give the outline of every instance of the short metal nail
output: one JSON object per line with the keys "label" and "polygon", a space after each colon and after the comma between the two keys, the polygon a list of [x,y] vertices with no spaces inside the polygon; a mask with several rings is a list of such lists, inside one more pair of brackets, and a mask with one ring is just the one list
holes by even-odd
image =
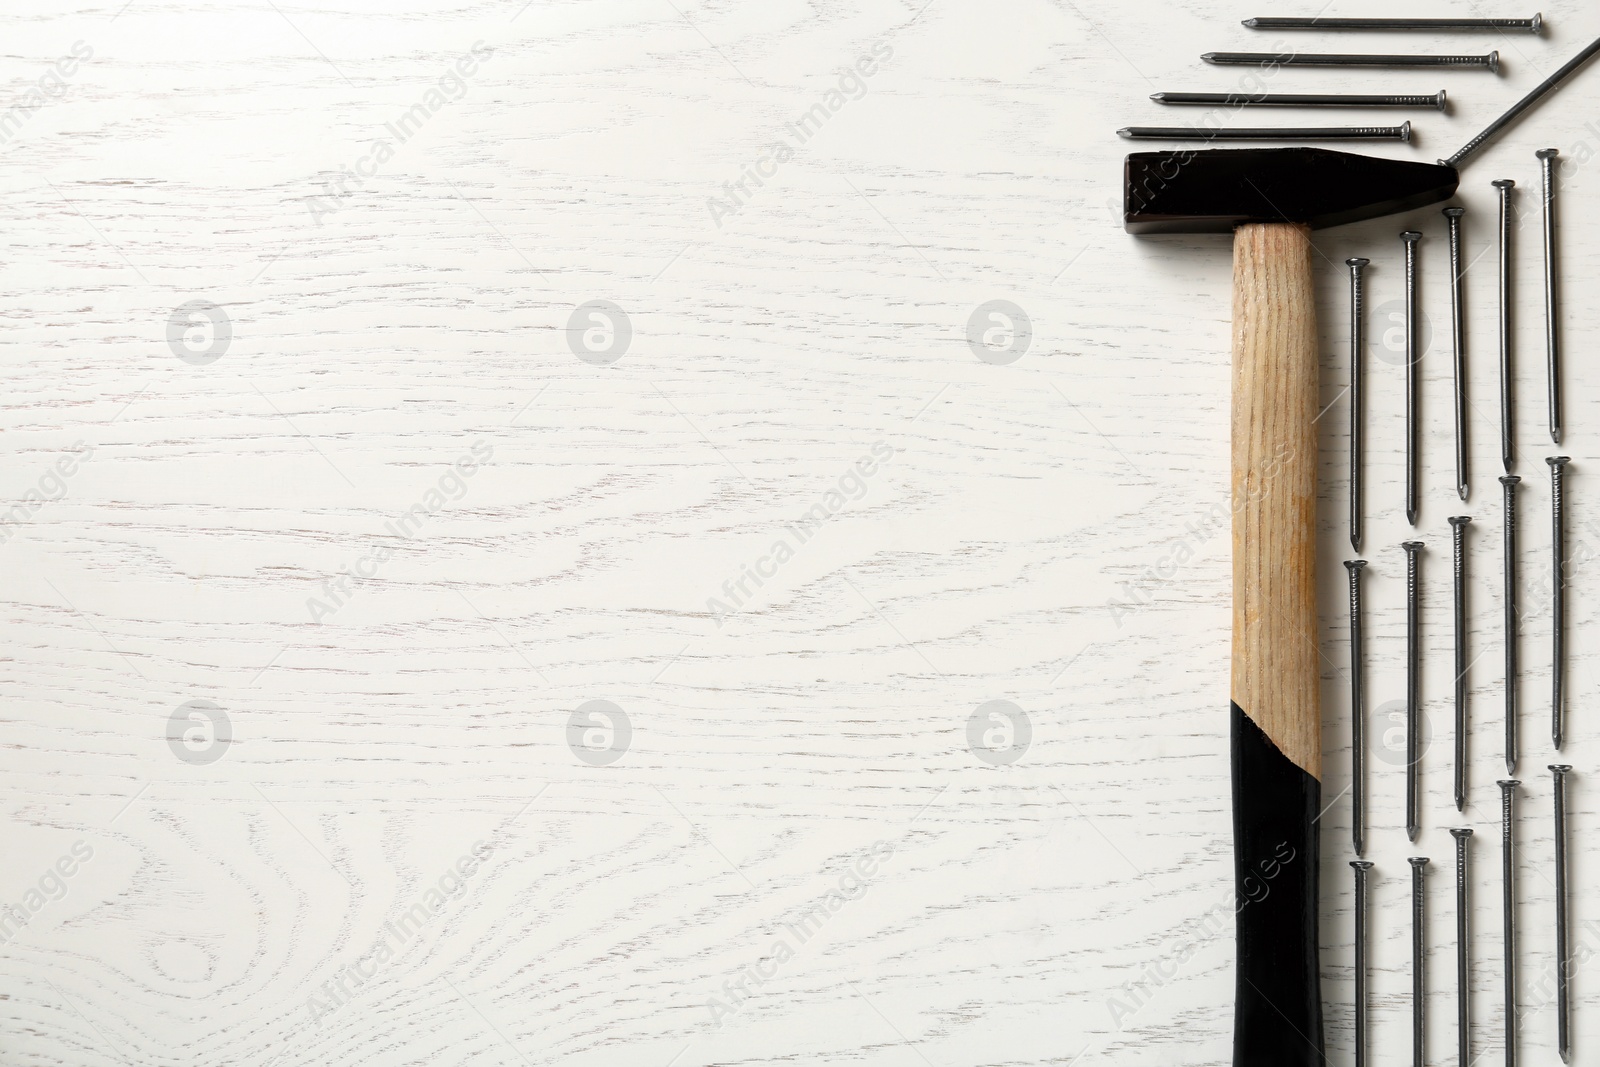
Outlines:
{"label": "short metal nail", "polygon": [[1354,1028],[1355,1052],[1355,1067],[1364,1067],[1367,1053],[1368,963],[1368,872],[1375,866],[1371,861],[1355,860],[1349,864],[1354,870],[1355,900]]}
{"label": "short metal nail", "polygon": [[1553,772],[1556,901],[1558,1052],[1563,1062],[1570,1062],[1570,952],[1568,918],[1567,834],[1566,827],[1566,776],[1572,769],[1570,765],[1559,764],[1548,767]]}
{"label": "short metal nail", "polygon": [[1502,852],[1505,1007],[1505,1067],[1515,1067],[1516,1059],[1518,1023],[1516,1001],[1516,907],[1514,865],[1515,852],[1514,829],[1514,809],[1515,789],[1521,783],[1514,779],[1499,781],[1502,794]]}
{"label": "short metal nail", "polygon": [[1467,852],[1469,843],[1474,831],[1469,828],[1454,828],[1449,831],[1455,840],[1456,884],[1457,985],[1459,1065],[1467,1067],[1473,1062],[1470,1055],[1470,954]]}
{"label": "short metal nail", "polygon": [[1559,291],[1554,173],[1559,149],[1548,148],[1535,152],[1541,164],[1542,178],[1544,271],[1547,349],[1548,399],[1549,424],[1552,441],[1558,445],[1562,442],[1562,418],[1561,364],[1559,346]]}
{"label": "short metal nail", "polygon": [[1412,868],[1412,1019],[1414,1067],[1425,1067],[1425,945],[1424,870],[1429,861],[1428,857],[1410,857],[1408,861]]}
{"label": "short metal nail", "polygon": [[1514,774],[1518,756],[1517,740],[1518,694],[1518,642],[1516,520],[1516,487],[1521,481],[1517,475],[1505,475],[1499,479],[1504,488],[1504,584],[1503,588],[1505,656],[1505,761],[1508,774]]}
{"label": "short metal nail", "polygon": [[1418,458],[1420,425],[1418,411],[1419,388],[1418,345],[1419,319],[1416,246],[1422,235],[1417,231],[1405,231],[1399,235],[1404,244],[1405,280],[1405,417],[1406,431],[1405,509],[1409,525],[1416,526],[1418,514]]}
{"label": "short metal nail", "polygon": [[1498,50],[1484,54],[1462,55],[1308,53],[1294,52],[1275,53],[1249,52],[1210,52],[1202,54],[1202,61],[1216,65],[1239,65],[1260,66],[1264,65],[1318,67],[1407,68],[1431,67],[1435,68],[1480,69],[1498,73],[1499,67]]}
{"label": "short metal nail", "polygon": [[1406,789],[1406,826],[1408,839],[1415,842],[1420,826],[1420,800],[1419,777],[1420,749],[1420,663],[1418,558],[1424,544],[1419,541],[1406,541],[1401,546],[1406,553],[1406,751],[1407,768]]}
{"label": "short metal nail", "polygon": [[1565,638],[1566,622],[1565,599],[1566,566],[1564,508],[1564,472],[1570,458],[1565,456],[1547,457],[1552,477],[1552,544],[1553,548],[1552,629],[1552,736],[1554,748],[1558,751],[1562,749],[1564,737],[1565,674]]}
{"label": "short metal nail", "polygon": [[1510,473],[1514,463],[1514,377],[1512,371],[1512,327],[1513,307],[1511,295],[1512,279],[1512,233],[1513,229],[1512,198],[1515,182],[1509,179],[1499,179],[1491,183],[1499,191],[1499,325],[1501,445],[1503,466],[1506,473]]}
{"label": "short metal nail", "polygon": [[1452,527],[1453,557],[1453,593],[1455,738],[1454,797],[1458,812],[1464,810],[1466,793],[1468,721],[1467,704],[1468,697],[1467,672],[1466,579],[1464,541],[1466,528],[1472,520],[1466,516],[1455,516],[1448,519]]}
{"label": "short metal nail", "polygon": [[1451,282],[1455,434],[1457,487],[1460,499],[1464,501],[1468,498],[1468,473],[1469,467],[1466,386],[1466,352],[1463,297],[1463,275],[1461,219],[1466,210],[1458,205],[1442,209],[1447,221]]}
{"label": "short metal nail", "polygon": [[1366,258],[1356,257],[1345,260],[1350,273],[1350,429],[1349,479],[1350,483],[1349,530],[1353,551],[1360,553],[1363,534],[1363,484],[1365,411],[1364,390],[1365,341],[1363,271],[1370,261]]}
{"label": "short metal nail", "polygon": [[1361,575],[1368,562],[1364,560],[1351,560],[1344,563],[1349,575],[1352,753],[1351,789],[1352,795],[1352,844],[1357,857],[1364,855],[1366,821],[1365,804],[1364,677],[1364,647],[1361,600]]}

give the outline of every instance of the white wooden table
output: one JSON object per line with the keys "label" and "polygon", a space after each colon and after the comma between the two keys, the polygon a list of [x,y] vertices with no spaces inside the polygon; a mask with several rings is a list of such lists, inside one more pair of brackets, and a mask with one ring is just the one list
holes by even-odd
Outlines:
{"label": "white wooden table", "polygon": [[[692,0],[188,4],[14,5],[5,27],[4,475],[0,761],[5,809],[0,928],[0,1062],[8,1065],[805,1064],[1220,1064],[1230,1057],[1232,937],[1200,921],[1232,894],[1226,721],[1229,570],[1226,510],[1229,256],[1222,238],[1131,239],[1120,231],[1120,125],[1198,119],[1145,101],[1155,89],[1234,89],[1246,72],[1202,67],[1201,50],[1264,45],[1235,20],[1287,9],[1073,0],[988,6],[941,0],[721,4]],[[1410,980],[1407,854],[1433,855],[1429,1040],[1440,1062],[1454,1057],[1451,825],[1474,825],[1477,1050],[1499,1057],[1500,546],[1490,179],[1536,184],[1535,148],[1600,153],[1600,72],[1589,72],[1468,169],[1473,498],[1454,500],[1444,230],[1437,208],[1318,235],[1326,359],[1322,531],[1326,728],[1323,940],[1329,1062],[1350,1062],[1349,728],[1345,612],[1345,256],[1372,257],[1369,545],[1375,1064],[1406,1062]],[[1530,1013],[1553,961],[1548,713],[1548,504],[1536,198],[1525,195],[1518,260],[1524,589],[1523,1047],[1531,1062],[1553,1062],[1553,1012]],[[1387,716],[1402,687],[1401,373],[1392,311],[1406,226],[1418,226],[1432,344],[1425,359],[1426,807],[1422,841],[1405,843],[1398,734]],[[1449,51],[1502,50],[1504,74],[1284,72],[1275,90],[1451,91],[1453,115],[1417,114],[1416,158],[1443,156],[1597,32],[1600,22],[1576,0],[1558,0],[1545,38],[1453,38]],[[1600,178],[1575,163],[1563,186],[1573,553],[1599,549],[1597,315]],[[1587,952],[1600,946],[1594,838],[1596,568],[1575,565],[1571,586],[1574,921]],[[1472,807],[1452,811],[1448,515],[1472,514]],[[1600,1049],[1600,969],[1576,975],[1578,1056]]]}

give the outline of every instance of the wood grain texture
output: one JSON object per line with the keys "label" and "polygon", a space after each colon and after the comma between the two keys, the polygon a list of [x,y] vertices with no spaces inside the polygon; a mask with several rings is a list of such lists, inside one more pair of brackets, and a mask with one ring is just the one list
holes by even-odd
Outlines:
{"label": "wood grain texture", "polygon": [[1316,586],[1316,418],[1320,383],[1310,230],[1301,224],[1275,223],[1239,226],[1233,240],[1232,541],[1233,581],[1232,698],[1289,760],[1316,779],[1321,780],[1320,666],[1318,662]]}
{"label": "wood grain texture", "polygon": [[[1224,238],[1131,238],[1120,231],[1121,124],[1157,120],[1153,90],[1238,87],[1196,53],[1251,44],[1236,4],[1029,0],[1004,10],[943,0],[351,0],[19,2],[7,6],[4,87],[23,95],[81,40],[95,52],[5,142],[0,496],[20,514],[0,552],[0,905],[41,905],[0,947],[0,1064],[28,1067],[470,1067],[761,1064],[985,1065],[1218,1064],[1228,1057],[1233,995],[1228,743],[1229,255]],[[1400,279],[1396,232],[1421,228],[1424,305],[1437,329],[1424,363],[1423,527],[1437,560],[1453,513],[1441,219],[1430,212],[1314,234],[1321,322],[1319,562],[1325,771],[1324,966],[1330,1060],[1349,1060],[1348,700],[1343,615],[1345,272],[1322,259],[1371,256],[1370,704],[1401,694],[1399,369],[1382,346]],[[1449,568],[1424,570],[1425,850],[1442,869],[1457,819],[1479,828],[1474,904],[1479,960],[1496,958],[1499,591],[1491,254],[1468,271],[1475,472],[1473,806],[1463,820],[1449,804]],[[1577,552],[1600,402],[1600,309],[1577,286],[1600,275],[1600,167],[1588,163],[1565,189],[1571,536]],[[1373,721],[1374,1049],[1406,1047],[1409,983],[1400,766],[1385,761],[1386,710]],[[1451,79],[1452,116],[1417,118],[1419,147],[1452,149],[1598,29],[1578,0],[1555,0],[1546,37],[1503,43],[1505,75]],[[1533,150],[1553,142],[1574,159],[1600,104],[1600,79],[1586,74],[1482,156],[1465,189],[1468,260],[1492,247],[1493,176],[1534,179]],[[1589,566],[1571,588],[1574,886],[1594,882],[1594,730],[1575,695],[1594,690],[1599,573]],[[1532,709],[1522,872],[1528,993],[1548,965],[1548,788]],[[1524,470],[1527,699],[1546,689],[1548,622],[1532,590],[1548,547],[1544,489]],[[374,173],[341,178],[481,40],[494,55]],[[575,356],[567,323],[589,300],[611,300],[631,318],[632,346],[607,367]],[[202,298],[226,311],[233,337],[221,359],[197,367],[168,345],[173,309]],[[1027,311],[1032,344],[1011,364],[981,360],[966,339],[975,310],[1001,298]],[[632,742],[609,766],[581,761],[567,742],[574,711],[609,700],[630,717]],[[173,712],[202,699],[228,714],[233,739],[214,763],[184,762],[167,741]],[[974,712],[998,699],[1027,712],[1032,740],[1011,764],[985,763],[968,746]],[[803,145],[785,133],[882,41],[894,51]],[[830,491],[849,501],[761,586],[743,577]],[[1518,318],[1523,442],[1542,413],[1541,321]],[[497,844],[416,935],[389,934],[480,839]],[[707,206],[780,144],[798,150],[719,223]],[[774,970],[785,926],[844,890],[854,895]],[[1297,91],[1361,91],[1371,72],[1313,71],[1279,83]],[[1579,1049],[1600,1041],[1600,978],[1577,982]],[[1452,928],[1431,924],[1430,996],[1449,996]],[[839,881],[879,840],[894,845],[862,894]],[[1496,989],[1484,976],[1476,1005],[1487,1049],[1500,1033]],[[880,441],[895,451],[858,490],[839,484]],[[446,502],[405,534],[389,529],[434,491]],[[748,593],[720,625],[708,602],[742,579]],[[312,1002],[344,976],[349,1001],[313,1021]],[[1395,72],[1394,91],[1437,91],[1438,74]],[[1519,277],[1539,279],[1538,240],[1517,243]],[[1550,1048],[1545,1015],[1529,1019],[1524,1056]],[[731,1017],[707,1008],[741,980],[750,991]],[[477,443],[494,450],[470,477],[450,473]],[[1451,1012],[1434,1011],[1430,1047],[1449,1048]],[[81,838],[93,857],[50,875]],[[1580,892],[1574,926],[1598,915]]]}

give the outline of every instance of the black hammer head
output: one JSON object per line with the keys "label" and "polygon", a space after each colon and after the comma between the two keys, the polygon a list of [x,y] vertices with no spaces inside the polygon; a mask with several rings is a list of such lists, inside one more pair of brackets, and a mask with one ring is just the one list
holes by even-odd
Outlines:
{"label": "black hammer head", "polygon": [[1456,192],[1459,171],[1446,165],[1387,159],[1310,147],[1225,150],[1214,149],[1135,153],[1126,157],[1124,223],[1128,233],[1229,233],[1240,224],[1291,221],[1324,228],[1405,211],[1448,199]]}

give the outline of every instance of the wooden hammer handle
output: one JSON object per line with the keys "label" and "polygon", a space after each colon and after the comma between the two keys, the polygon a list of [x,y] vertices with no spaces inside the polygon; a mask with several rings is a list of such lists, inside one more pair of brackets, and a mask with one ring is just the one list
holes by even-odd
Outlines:
{"label": "wooden hammer handle", "polygon": [[1321,809],[1318,637],[1315,604],[1315,493],[1318,360],[1309,229],[1289,222],[1239,226],[1234,237],[1232,448],[1233,544],[1232,755],[1236,874],[1238,891],[1235,1043],[1234,1067],[1322,1067],[1323,1055],[1318,959],[1317,820]]}

